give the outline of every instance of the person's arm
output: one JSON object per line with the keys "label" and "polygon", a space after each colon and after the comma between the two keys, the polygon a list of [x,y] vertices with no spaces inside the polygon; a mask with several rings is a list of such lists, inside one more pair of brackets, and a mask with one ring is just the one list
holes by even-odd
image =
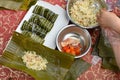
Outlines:
{"label": "person's arm", "polygon": [[111,28],[120,34],[120,18],[117,17],[115,20],[115,21],[111,27]]}
{"label": "person's arm", "polygon": [[108,11],[104,9],[103,8],[97,16],[97,20],[100,25],[100,27],[107,27],[111,28],[119,33],[120,33],[120,19],[116,14],[112,12],[108,12]]}
{"label": "person's arm", "polygon": [[119,18],[119,21],[118,19],[115,25],[117,26],[113,28],[116,28],[114,30],[118,32],[119,33],[120,33],[120,9],[116,7],[115,7],[112,12],[116,14],[118,17],[116,18]]}
{"label": "person's arm", "polygon": [[119,18],[120,16],[120,9],[117,7],[116,7],[111,11],[114,12]]}
{"label": "person's arm", "polygon": [[116,61],[119,68],[120,68],[120,41],[116,44],[111,44],[111,45],[113,49]]}
{"label": "person's arm", "polygon": [[101,10],[100,14],[97,15],[97,20],[100,25],[101,29],[102,27],[105,32],[106,35],[107,33],[107,36],[106,36],[108,39],[111,45],[114,52],[115,58],[117,63],[120,69],[120,19],[116,14],[112,12],[107,12],[109,11],[102,9],[104,10]]}
{"label": "person's arm", "polygon": [[106,28],[104,29],[105,37],[107,37],[109,42],[110,43],[113,50],[116,61],[120,69],[120,34],[109,28]]}

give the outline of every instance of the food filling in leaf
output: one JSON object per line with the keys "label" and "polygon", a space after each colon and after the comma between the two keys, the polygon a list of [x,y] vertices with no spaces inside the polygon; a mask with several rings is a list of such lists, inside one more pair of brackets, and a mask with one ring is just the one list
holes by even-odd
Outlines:
{"label": "food filling in leaf", "polygon": [[25,53],[25,54],[22,58],[24,63],[26,64],[26,67],[30,68],[28,69],[39,70],[46,70],[47,65],[48,61],[44,58],[41,57],[43,56],[37,55],[35,51],[27,51],[23,53]]}

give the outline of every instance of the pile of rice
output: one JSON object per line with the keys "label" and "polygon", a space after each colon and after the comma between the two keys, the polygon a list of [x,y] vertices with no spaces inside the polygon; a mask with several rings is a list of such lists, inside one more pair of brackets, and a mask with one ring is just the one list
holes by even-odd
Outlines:
{"label": "pile of rice", "polygon": [[97,24],[96,17],[96,13],[99,12],[99,9],[95,7],[97,6],[93,5],[95,4],[94,1],[95,0],[79,0],[74,3],[73,4],[71,8],[70,9],[70,15],[73,20],[74,21],[78,24],[86,27],[91,26],[93,26]]}
{"label": "pile of rice", "polygon": [[46,64],[49,62],[47,60],[43,58],[39,55],[38,54],[37,56],[35,51],[25,51],[27,52],[23,52],[25,53],[23,57],[22,58],[24,63],[25,63],[27,68],[35,70],[46,70],[46,66],[47,68]]}

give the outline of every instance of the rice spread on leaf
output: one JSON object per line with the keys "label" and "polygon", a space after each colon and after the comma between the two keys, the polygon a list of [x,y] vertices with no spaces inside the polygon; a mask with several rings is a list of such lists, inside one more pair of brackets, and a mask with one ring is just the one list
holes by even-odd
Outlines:
{"label": "rice spread on leaf", "polygon": [[25,54],[22,58],[24,63],[25,63],[27,68],[35,70],[46,70],[46,66],[47,68],[46,64],[49,62],[44,58],[43,58],[39,55],[37,55],[35,51],[28,51],[24,52]]}

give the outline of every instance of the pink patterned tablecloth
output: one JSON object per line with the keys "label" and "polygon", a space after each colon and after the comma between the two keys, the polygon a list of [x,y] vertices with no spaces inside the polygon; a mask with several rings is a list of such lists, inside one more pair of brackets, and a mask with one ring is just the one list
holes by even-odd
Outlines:
{"label": "pink patterned tablecloth", "polygon": [[[6,46],[8,41],[10,38],[13,32],[17,27],[20,22],[26,13],[28,11],[20,11],[4,10],[0,10],[0,55],[2,55],[2,53]],[[110,70],[105,69],[101,68],[101,61],[99,61],[96,65],[92,65],[88,70],[81,75],[79,76],[77,80],[120,80],[120,73],[116,73]],[[13,69],[0,65],[0,80],[35,80],[32,77],[21,71],[20,71]],[[64,8],[65,8],[66,3],[65,0],[44,0],[52,4],[57,4]],[[92,48],[91,49],[87,55],[83,57],[84,60],[90,63],[91,63],[91,61],[93,57],[91,54]],[[96,40],[97,32],[93,30],[91,34],[92,38],[92,39],[93,45],[95,40]]]}

